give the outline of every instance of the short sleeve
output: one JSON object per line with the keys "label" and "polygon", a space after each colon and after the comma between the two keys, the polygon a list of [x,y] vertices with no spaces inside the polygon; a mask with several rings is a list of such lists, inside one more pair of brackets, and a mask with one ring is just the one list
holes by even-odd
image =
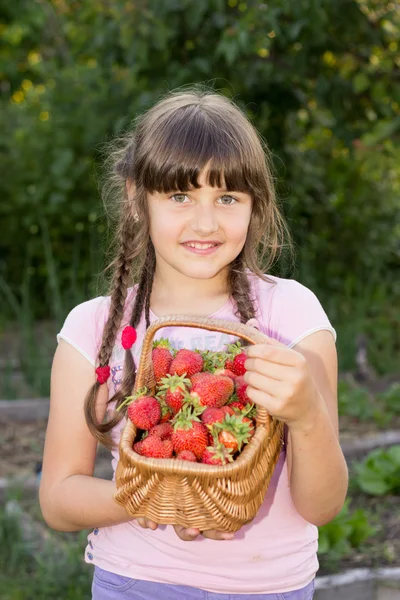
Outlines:
{"label": "short sleeve", "polygon": [[293,347],[307,336],[319,330],[327,330],[331,332],[336,343],[336,332],[329,320],[327,315],[315,293],[305,286],[294,280],[290,279],[278,279],[272,295],[272,304],[270,312],[269,335],[288,346]]}
{"label": "short sleeve", "polygon": [[57,342],[63,339],[75,348],[95,367],[96,361],[101,342],[104,325],[106,321],[109,308],[109,303],[105,297],[98,297],[80,304],[73,308],[67,317],[60,331],[57,335]]}

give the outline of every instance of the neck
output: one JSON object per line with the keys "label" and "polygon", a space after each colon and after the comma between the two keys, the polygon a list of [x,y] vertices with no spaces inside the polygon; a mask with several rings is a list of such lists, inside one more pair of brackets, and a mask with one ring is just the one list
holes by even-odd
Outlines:
{"label": "neck", "polygon": [[227,271],[223,270],[214,277],[209,279],[197,279],[188,277],[178,272],[170,273],[165,273],[162,269],[156,268],[151,295],[151,305],[152,309],[156,314],[161,312],[160,307],[164,307],[167,312],[172,312],[193,313],[196,308],[196,313],[200,309],[204,309],[205,314],[212,312],[214,308],[224,304],[229,298],[229,290],[227,276]]}

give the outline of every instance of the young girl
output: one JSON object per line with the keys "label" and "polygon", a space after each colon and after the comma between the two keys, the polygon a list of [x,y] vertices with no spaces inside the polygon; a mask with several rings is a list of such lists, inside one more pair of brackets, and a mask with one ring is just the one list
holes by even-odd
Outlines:
{"label": "young girl", "polygon": [[[114,262],[111,292],[78,305],[70,312],[58,337],[51,378],[51,402],[40,491],[41,510],[49,526],[60,531],[90,530],[84,560],[95,565],[92,592],[94,600],[119,599],[221,600],[257,598],[261,600],[310,600],[317,570],[317,527],[331,520],[342,508],[347,488],[347,468],[338,441],[335,332],[314,293],[296,281],[263,274],[272,266],[286,229],[276,205],[267,151],[252,125],[233,103],[217,93],[196,88],[169,94],[137,120],[136,128],[113,155],[115,189],[119,190],[118,250]],[[116,483],[92,477],[98,440],[112,449],[114,471],[118,460],[118,442],[127,417],[115,409],[133,389],[144,332],[152,321],[169,314],[206,316],[248,323],[268,335],[271,343],[249,346],[245,378],[250,399],[284,422],[287,436],[264,501],[255,519],[234,534],[159,525],[146,519],[132,519],[114,499]],[[155,337],[168,337],[175,348],[222,350],[234,337],[193,328],[163,328]],[[123,350],[120,333],[129,324],[137,330],[137,340],[131,349]]]}

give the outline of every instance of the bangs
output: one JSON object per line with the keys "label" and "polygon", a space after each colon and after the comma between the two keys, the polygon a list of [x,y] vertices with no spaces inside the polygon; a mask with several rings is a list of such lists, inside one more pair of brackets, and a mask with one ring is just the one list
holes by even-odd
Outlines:
{"label": "bangs", "polygon": [[251,193],[258,189],[263,178],[254,151],[254,142],[243,127],[237,127],[228,119],[223,119],[221,114],[204,113],[197,105],[188,105],[176,111],[161,122],[155,124],[149,142],[150,148],[144,155],[143,161],[137,161],[137,181],[149,192],[169,193],[173,191],[185,192],[202,186],[197,182],[200,174],[206,167],[206,182],[212,187],[235,191]]}

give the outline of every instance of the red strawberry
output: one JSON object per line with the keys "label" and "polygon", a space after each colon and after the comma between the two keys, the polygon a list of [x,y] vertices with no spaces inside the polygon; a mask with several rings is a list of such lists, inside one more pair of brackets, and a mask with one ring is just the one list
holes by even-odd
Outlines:
{"label": "red strawberry", "polygon": [[172,410],[170,408],[166,403],[163,395],[157,393],[157,397],[159,400],[161,408],[161,414],[160,423],[164,423],[169,421],[173,418],[174,414]]}
{"label": "red strawberry", "polygon": [[230,407],[235,410],[240,412],[244,410],[246,408],[244,404],[243,403],[238,401],[234,401],[229,404]]}
{"label": "red strawberry", "polygon": [[172,440],[175,452],[178,453],[183,450],[191,450],[199,460],[200,459],[208,442],[208,432],[206,427],[203,423],[199,422],[199,418],[195,414],[193,410],[189,407],[185,407],[174,417],[174,431],[172,435]]}
{"label": "red strawberry", "polygon": [[255,431],[255,425],[253,420],[245,416],[241,418],[243,423],[248,423],[249,425],[249,430],[250,438],[254,435]]}
{"label": "red strawberry", "polygon": [[246,392],[248,385],[244,380],[243,376],[237,376],[235,380],[235,386],[236,394],[241,402],[245,405],[246,404],[251,402],[251,401],[247,395],[247,392]]}
{"label": "red strawberry", "polygon": [[197,372],[199,373],[195,373],[192,377],[191,375],[190,380],[192,384],[192,386],[199,381],[200,381],[207,378],[210,374],[211,373],[205,372]]}
{"label": "red strawberry", "polygon": [[173,358],[171,345],[167,339],[161,338],[153,343],[152,358],[155,379],[157,384],[165,376],[169,373],[170,366],[172,362]]}
{"label": "red strawberry", "polygon": [[170,422],[163,422],[165,423],[160,423],[154,426],[149,430],[149,434],[147,435],[154,435],[158,437],[162,440],[163,440],[171,438],[173,432],[173,428]]}
{"label": "red strawberry", "polygon": [[203,359],[200,353],[198,352],[185,349],[182,349],[178,351],[173,360],[170,367],[170,374],[185,375],[189,377],[202,370],[203,366]]}
{"label": "red strawberry", "polygon": [[160,380],[160,391],[166,391],[164,398],[167,405],[172,411],[174,415],[182,408],[184,399],[188,392],[191,386],[191,381],[184,376],[174,375],[168,375]]}
{"label": "red strawberry", "polygon": [[214,374],[226,376],[230,378],[234,381],[236,378],[237,377],[235,373],[231,370],[227,368],[222,368],[214,371]]}
{"label": "red strawberry", "polygon": [[[222,423],[217,422],[213,426],[213,433],[224,446],[231,449],[235,452],[241,449],[243,444],[248,442],[251,436],[251,429],[250,424],[244,421],[244,417],[237,415],[232,416],[227,415]],[[254,430],[254,424],[252,424],[253,428]]]}
{"label": "red strawberry", "polygon": [[209,426],[216,422],[223,422],[226,413],[221,408],[213,407],[207,407],[201,415],[200,418],[203,423],[207,426]]}
{"label": "red strawberry", "polygon": [[176,457],[177,459],[184,460],[192,462],[197,462],[197,460],[196,456],[192,451],[188,450],[184,450],[180,452],[179,452]]}
{"label": "red strawberry", "polygon": [[204,451],[201,460],[202,463],[213,465],[224,465],[233,461],[232,451],[222,444],[218,444],[215,446],[208,446]]}
{"label": "red strawberry", "polygon": [[243,376],[246,371],[244,364],[247,359],[247,354],[244,352],[242,352],[234,358],[232,371],[238,376]]}
{"label": "red strawberry", "polygon": [[222,444],[227,448],[232,450],[234,453],[238,451],[239,447],[239,443],[237,438],[235,434],[229,431],[225,430],[222,430],[218,435],[218,441]]}
{"label": "red strawberry", "polygon": [[235,412],[231,406],[231,403],[230,405],[226,405],[222,406],[220,410],[221,410],[224,412],[225,416],[226,414],[233,415],[235,414]]}
{"label": "red strawberry", "polygon": [[148,435],[145,439],[140,442],[134,444],[133,448],[137,453],[147,457],[158,458],[171,458],[173,454],[173,442],[169,439],[163,441],[155,435]]}
{"label": "red strawberry", "polygon": [[198,400],[201,406],[207,406],[220,407],[227,403],[234,390],[234,385],[232,380],[228,377],[209,374],[207,377],[200,379],[194,383],[190,395]]}
{"label": "red strawberry", "polygon": [[128,418],[140,429],[149,429],[158,423],[161,417],[161,408],[158,399],[151,396],[141,395],[137,397],[133,396],[133,402],[128,406],[127,413]]}
{"label": "red strawberry", "polygon": [[238,376],[242,376],[247,371],[244,367],[244,363],[247,359],[247,354],[243,351],[243,347],[241,346],[240,342],[233,343],[235,344],[230,344],[227,348],[227,352],[228,358],[225,362],[225,368],[230,370]]}

